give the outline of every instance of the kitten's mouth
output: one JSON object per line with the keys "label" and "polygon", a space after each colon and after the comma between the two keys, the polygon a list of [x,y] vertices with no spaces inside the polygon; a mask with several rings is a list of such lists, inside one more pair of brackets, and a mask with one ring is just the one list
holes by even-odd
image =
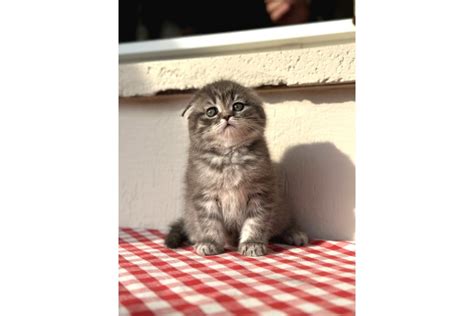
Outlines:
{"label": "kitten's mouth", "polygon": [[223,129],[223,131],[228,130],[229,128],[233,128],[231,129],[235,128],[235,126],[228,122],[227,122]]}
{"label": "kitten's mouth", "polygon": [[236,126],[228,123],[221,129],[221,135],[225,138],[233,138],[236,136],[237,130]]}

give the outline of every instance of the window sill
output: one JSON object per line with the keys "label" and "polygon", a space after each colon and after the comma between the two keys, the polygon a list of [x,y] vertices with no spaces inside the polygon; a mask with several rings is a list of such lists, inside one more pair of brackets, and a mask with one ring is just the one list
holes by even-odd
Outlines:
{"label": "window sill", "polygon": [[119,45],[120,53],[119,97],[142,96],[149,96],[169,91],[186,91],[196,89],[211,81],[223,78],[236,80],[247,86],[253,87],[270,86],[296,86],[353,83],[355,79],[355,28],[350,20],[313,23],[266,29],[150,41]]}

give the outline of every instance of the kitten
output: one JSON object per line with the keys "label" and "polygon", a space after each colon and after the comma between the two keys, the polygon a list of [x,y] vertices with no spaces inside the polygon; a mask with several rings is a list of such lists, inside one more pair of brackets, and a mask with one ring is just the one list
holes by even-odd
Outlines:
{"label": "kitten", "polygon": [[271,238],[277,241],[299,246],[308,243],[308,236],[296,228],[292,217],[282,198],[282,193],[277,182],[264,136],[266,117],[262,106],[262,102],[255,92],[232,81],[222,80],[207,85],[196,93],[182,115],[189,110],[188,124],[190,144],[185,181],[185,215],[170,226],[170,231],[165,241],[166,247],[175,248],[187,241],[193,244],[196,252],[200,255],[212,255],[222,253],[226,244],[237,246],[240,253],[246,256],[260,256],[267,253],[267,244]]}

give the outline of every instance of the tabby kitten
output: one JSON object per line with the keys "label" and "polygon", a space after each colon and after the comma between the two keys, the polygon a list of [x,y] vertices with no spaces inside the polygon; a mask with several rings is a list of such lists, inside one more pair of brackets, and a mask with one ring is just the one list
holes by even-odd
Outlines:
{"label": "tabby kitten", "polygon": [[225,243],[236,246],[241,254],[247,256],[261,256],[267,253],[267,244],[271,238],[277,241],[299,246],[308,243],[308,236],[296,228],[291,214],[285,205],[276,179],[264,136],[266,117],[262,106],[262,102],[255,92],[232,81],[222,80],[207,85],[197,92],[183,113],[189,110],[188,123],[190,144],[185,181],[185,205],[184,216],[171,225],[165,244],[170,248],[178,247],[187,241],[193,244],[196,252],[200,255],[214,255],[224,252]]}

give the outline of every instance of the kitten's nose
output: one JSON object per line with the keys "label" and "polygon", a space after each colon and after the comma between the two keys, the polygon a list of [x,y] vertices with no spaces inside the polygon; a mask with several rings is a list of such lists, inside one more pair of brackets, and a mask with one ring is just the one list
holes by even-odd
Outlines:
{"label": "kitten's nose", "polygon": [[223,118],[228,121],[232,115],[226,114],[222,116],[224,117]]}

